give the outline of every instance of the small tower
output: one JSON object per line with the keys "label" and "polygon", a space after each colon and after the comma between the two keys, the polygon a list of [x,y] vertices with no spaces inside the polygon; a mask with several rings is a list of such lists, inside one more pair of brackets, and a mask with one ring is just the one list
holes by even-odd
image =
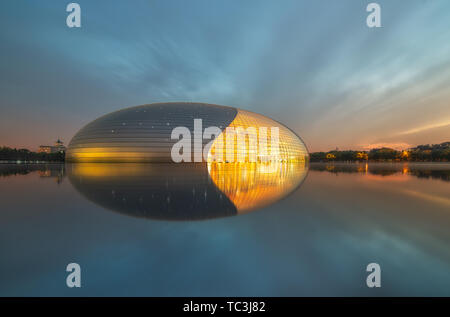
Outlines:
{"label": "small tower", "polygon": [[65,152],[66,148],[61,140],[58,138],[56,142],[55,142],[53,147],[52,148],[52,153],[61,152]]}

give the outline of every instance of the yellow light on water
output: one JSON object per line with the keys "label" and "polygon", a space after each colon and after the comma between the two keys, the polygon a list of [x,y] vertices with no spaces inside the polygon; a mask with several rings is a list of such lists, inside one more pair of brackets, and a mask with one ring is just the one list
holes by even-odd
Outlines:
{"label": "yellow light on water", "polygon": [[306,163],[292,162],[244,163],[240,163],[208,162],[208,170],[211,178],[215,184],[233,203],[236,207],[238,213],[246,212],[272,203],[285,196],[297,188],[306,176],[307,168]]}

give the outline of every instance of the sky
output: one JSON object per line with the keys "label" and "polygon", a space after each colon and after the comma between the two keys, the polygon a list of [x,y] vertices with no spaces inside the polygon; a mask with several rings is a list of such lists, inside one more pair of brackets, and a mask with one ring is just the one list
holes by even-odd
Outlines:
{"label": "sky", "polygon": [[0,8],[0,146],[24,147],[34,150],[41,144],[51,144],[59,137],[67,144],[80,128],[101,115],[126,107],[156,102],[183,101],[204,102],[231,106],[260,113],[283,123],[296,132],[304,141],[310,151],[341,149],[366,149],[383,146],[403,148],[419,144],[438,143],[450,140],[450,0],[375,1],[381,5],[381,28],[369,28],[366,24],[368,1],[360,0],[282,0],[132,0],[77,0],[81,8],[81,28],[68,28],[66,22],[68,1],[1,0]]}

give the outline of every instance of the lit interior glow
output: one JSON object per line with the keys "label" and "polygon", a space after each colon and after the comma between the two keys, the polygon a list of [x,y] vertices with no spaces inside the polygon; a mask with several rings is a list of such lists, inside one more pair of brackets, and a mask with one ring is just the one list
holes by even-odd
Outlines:
{"label": "lit interior glow", "polygon": [[[225,162],[229,161],[234,162],[292,162],[305,163],[308,159],[307,149],[301,140],[292,131],[273,120],[258,114],[242,110],[239,110],[235,118],[228,127],[233,128],[235,133],[232,134],[225,129],[220,137],[216,138],[209,150],[207,162]],[[278,148],[272,147],[272,129],[277,128],[278,134],[277,140]],[[247,131],[243,138],[239,139],[237,130]],[[261,126],[266,130],[260,130]],[[256,157],[256,160],[252,159]]]}

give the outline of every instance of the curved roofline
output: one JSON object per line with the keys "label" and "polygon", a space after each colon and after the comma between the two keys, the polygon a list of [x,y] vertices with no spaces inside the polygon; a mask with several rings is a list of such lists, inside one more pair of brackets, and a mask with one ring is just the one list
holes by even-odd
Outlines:
{"label": "curved roofline", "polygon": [[215,106],[225,108],[230,108],[234,110],[235,110],[239,109],[236,107],[224,105],[215,104],[202,102],[194,102],[176,101],[173,101],[169,102],[158,102],[146,104],[136,105],[138,106],[132,106],[124,108],[111,112],[109,113],[117,112],[115,111],[129,110],[135,108],[146,106],[160,105],[173,104],[193,104],[202,105]]}

